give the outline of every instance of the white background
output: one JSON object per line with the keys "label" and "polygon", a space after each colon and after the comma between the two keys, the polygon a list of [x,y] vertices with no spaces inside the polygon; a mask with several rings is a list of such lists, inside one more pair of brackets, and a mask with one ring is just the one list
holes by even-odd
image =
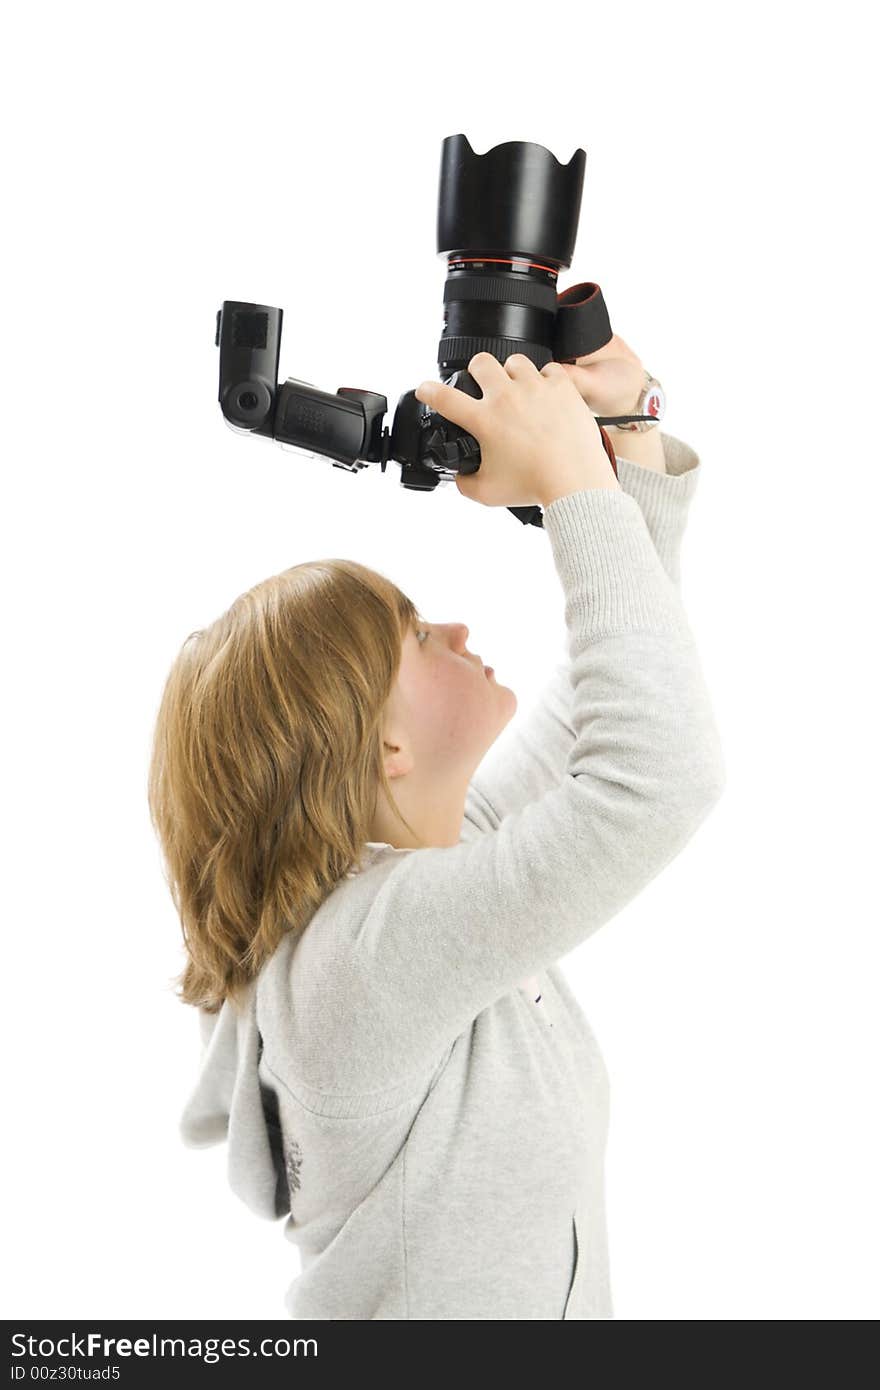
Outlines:
{"label": "white background", "polygon": [[389,573],[435,621],[466,620],[470,641],[527,708],[564,646],[562,598],[544,534],[445,488],[421,496],[399,487],[397,465],[353,475],[231,432],[219,413],[215,313],[226,298],[283,306],[282,372],[331,390],[353,382],[396,398],[436,372],[445,267],[435,242],[441,140],[463,131],[479,153],[507,139],[541,142],[564,161],[584,146],[587,166],[576,258],[558,286],[599,282],[616,328],[667,388],[666,430],[693,444],[705,464],[683,548],[682,587],[726,749],[728,791],[678,860],[565,963],[612,1073],[607,1196],[617,1319],[876,1319],[877,1179],[877,379],[876,64],[855,4],[434,7],[155,4],[14,7],[4,19],[3,489],[5,670],[4,1309],[5,1317],[283,1318],[282,1296],[299,1266],[281,1226],[256,1220],[225,1186],[225,1149],[184,1149],[176,1125],[198,1065],[197,1017],[172,994],[183,948],[146,807],[148,745],[162,683],[181,642],[259,579],[306,558],[349,556]]}

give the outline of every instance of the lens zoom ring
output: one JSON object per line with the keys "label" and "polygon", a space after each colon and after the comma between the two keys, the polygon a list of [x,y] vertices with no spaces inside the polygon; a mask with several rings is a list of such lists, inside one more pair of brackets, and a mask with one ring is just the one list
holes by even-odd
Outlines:
{"label": "lens zoom ring", "polygon": [[468,275],[457,278],[447,278],[444,285],[444,303],[455,301],[482,301],[520,304],[556,312],[557,294],[554,287],[520,275],[505,278],[482,275]]}

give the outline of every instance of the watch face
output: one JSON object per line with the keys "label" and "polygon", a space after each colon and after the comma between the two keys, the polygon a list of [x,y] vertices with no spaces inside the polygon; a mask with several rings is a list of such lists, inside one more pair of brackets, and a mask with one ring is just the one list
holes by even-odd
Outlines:
{"label": "watch face", "polygon": [[640,413],[658,420],[663,418],[665,411],[665,396],[661,387],[655,383],[647,393],[642,409]]}

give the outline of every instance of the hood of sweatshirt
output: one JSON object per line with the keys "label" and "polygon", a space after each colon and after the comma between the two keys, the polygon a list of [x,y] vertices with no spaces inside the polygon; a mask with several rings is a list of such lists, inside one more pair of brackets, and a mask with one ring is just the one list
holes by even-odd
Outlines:
{"label": "hood of sweatshirt", "polygon": [[[272,1221],[289,1214],[291,1202],[276,1095],[259,1069],[264,1045],[257,1022],[257,980],[251,981],[237,1009],[227,999],[216,1014],[198,1009],[201,1044],[200,1069],[179,1121],[179,1133],[186,1147],[201,1148],[227,1142],[227,1176],[231,1189],[258,1216]],[[385,842],[366,842],[361,867],[366,867],[385,852],[402,853]],[[354,867],[345,877],[354,877],[360,870]]]}
{"label": "hood of sweatshirt", "polygon": [[227,1177],[233,1192],[258,1216],[274,1221],[290,1211],[290,1196],[284,1162],[281,1131],[274,1092],[263,1084],[260,1074],[262,1042],[256,1019],[256,981],[252,981],[237,1010],[226,1000],[217,1014],[198,1010],[202,1049],[200,1073],[180,1118],[180,1135],[186,1147],[201,1148],[227,1141]]}

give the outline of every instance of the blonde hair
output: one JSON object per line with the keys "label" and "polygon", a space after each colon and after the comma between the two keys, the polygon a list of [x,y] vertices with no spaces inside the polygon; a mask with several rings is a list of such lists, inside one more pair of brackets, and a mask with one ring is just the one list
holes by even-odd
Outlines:
{"label": "blonde hair", "polygon": [[395,805],[384,769],[382,731],[384,709],[400,666],[404,633],[419,615],[413,602],[382,574],[347,559],[327,559],[299,564],[261,582],[237,598],[223,615],[186,639],[166,678],[154,731],[148,781],[149,812],[163,852],[165,874],[181,924],[188,963],[175,981],[181,1001],[215,1013],[228,996],[234,1004],[288,931],[300,931],[360,853],[369,836],[380,785],[403,824],[418,839]]}

